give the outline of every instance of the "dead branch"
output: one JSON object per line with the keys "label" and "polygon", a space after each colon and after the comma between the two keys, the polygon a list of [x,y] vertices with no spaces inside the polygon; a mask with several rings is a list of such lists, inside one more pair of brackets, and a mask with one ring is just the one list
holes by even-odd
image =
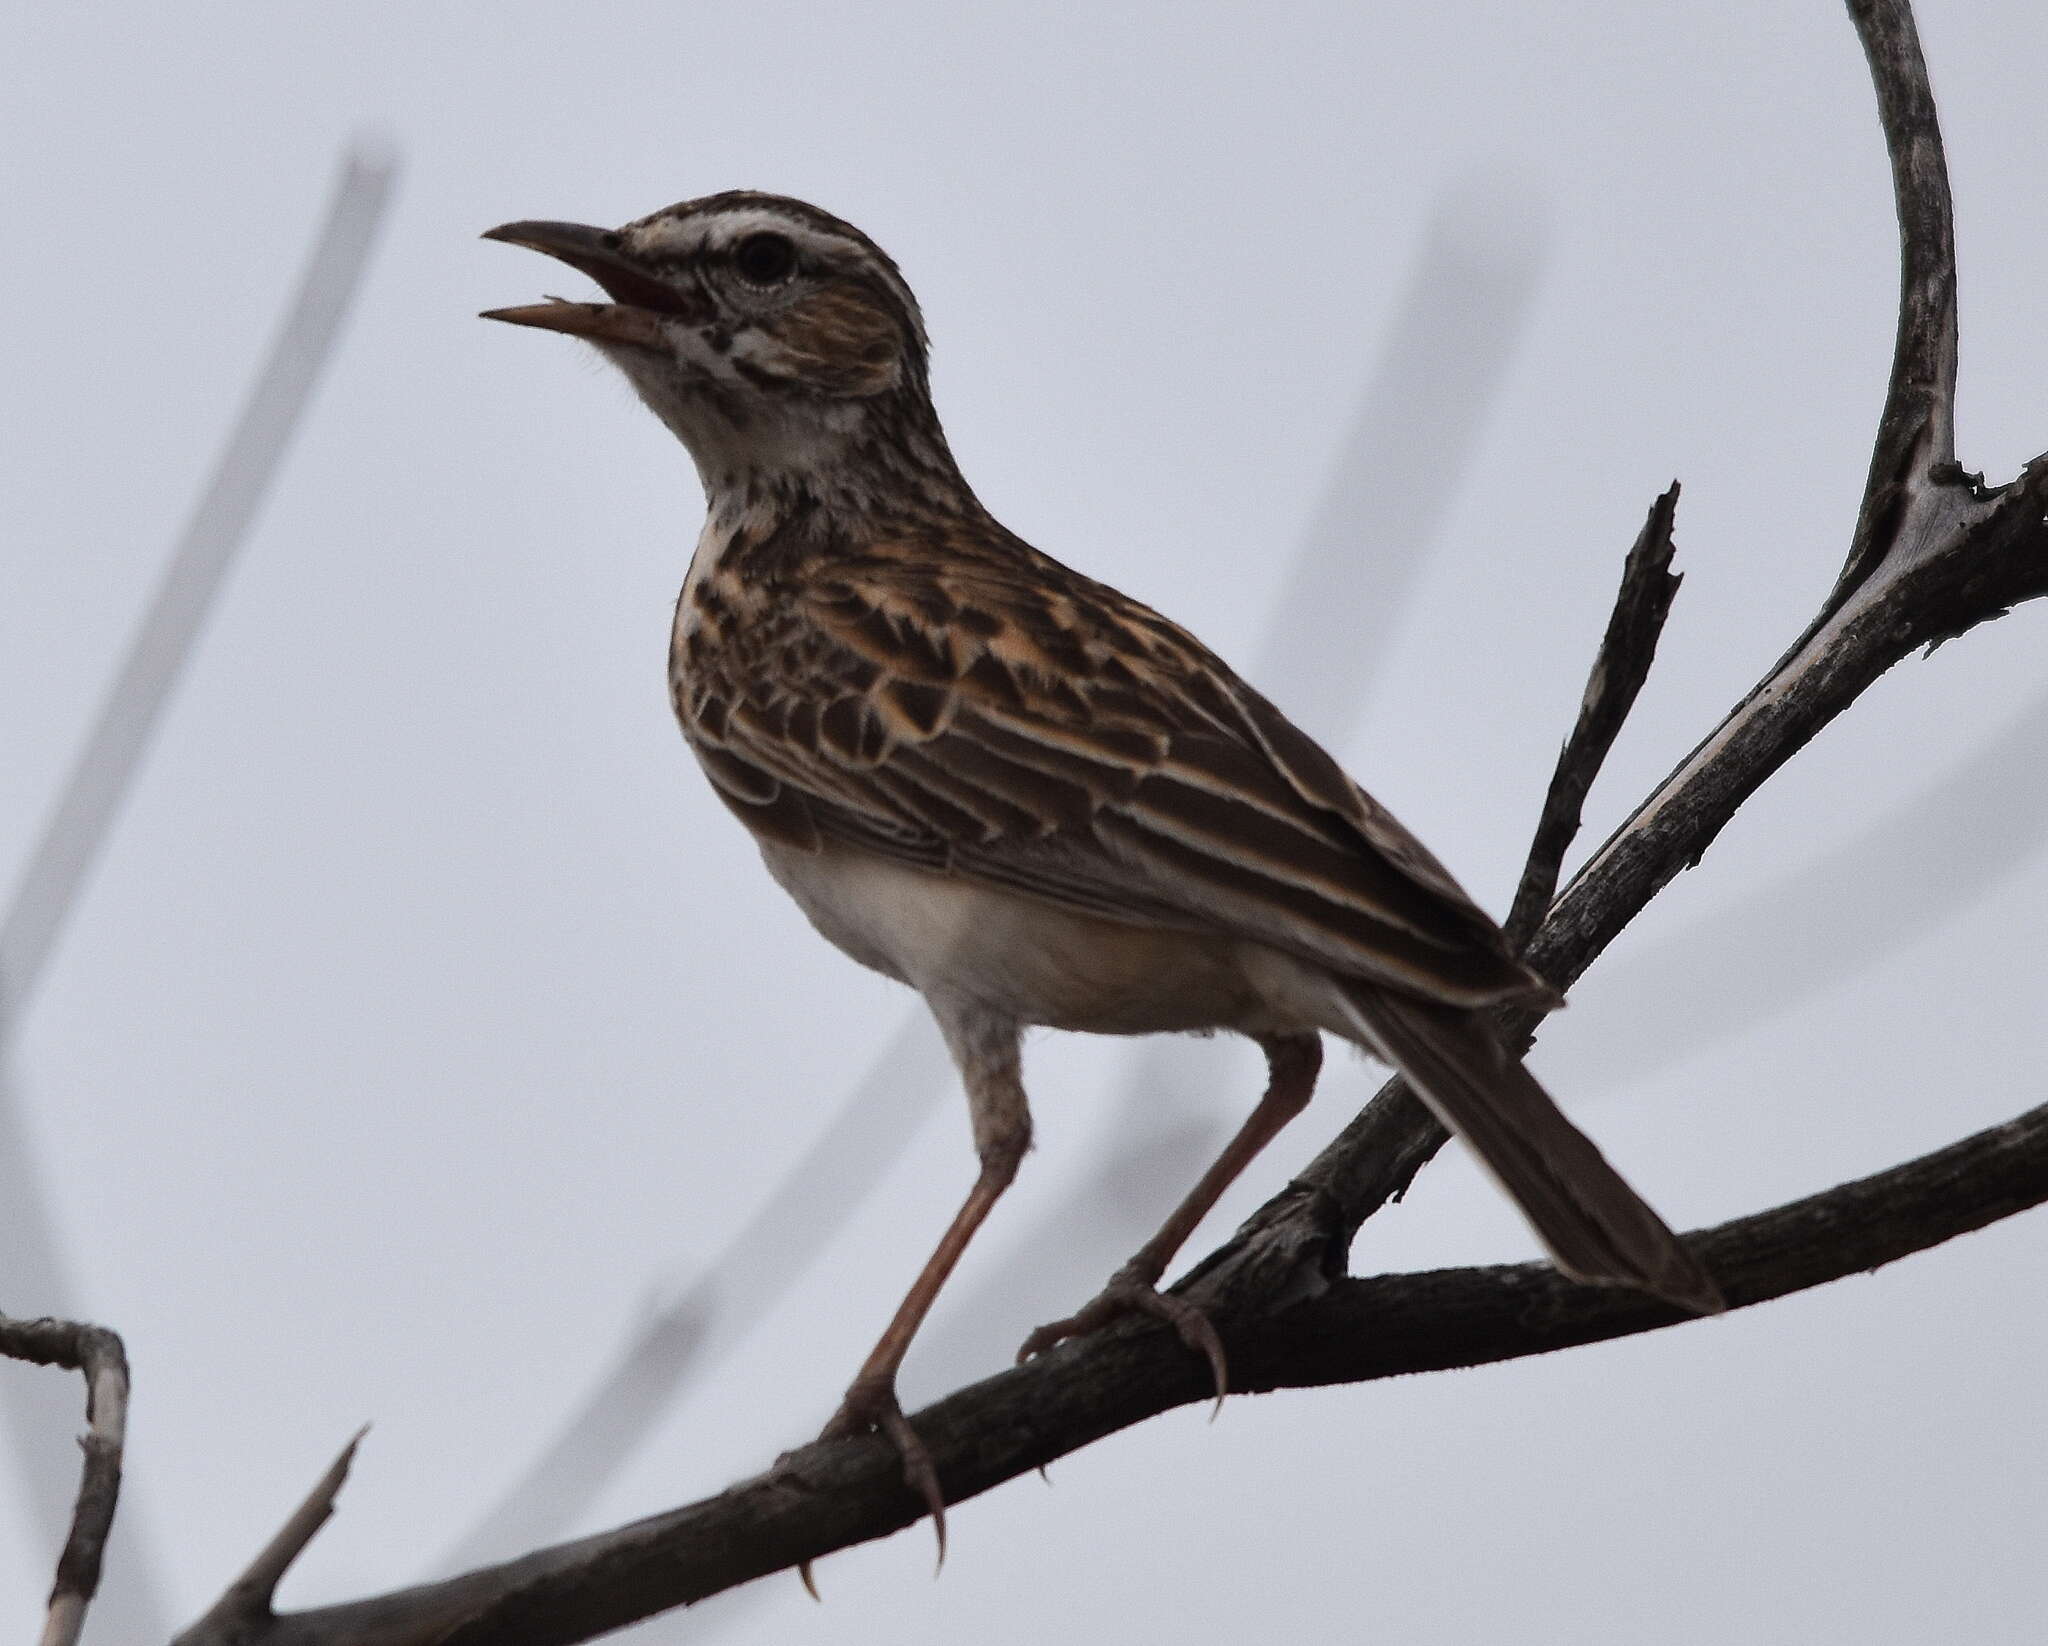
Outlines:
{"label": "dead branch", "polygon": [[[912,1524],[926,1512],[885,1442],[870,1438],[806,1446],[775,1469],[695,1504],[451,1580],[344,1605],[258,1619],[234,1634],[195,1626],[177,1646],[327,1646],[552,1646],[576,1641]],[[1247,1309],[1219,1319],[1237,1386],[1248,1392],[1316,1386],[1491,1363],[1682,1324],[1691,1317],[1637,1293],[1574,1285],[1543,1264],[1340,1279],[1313,1301],[1275,1315]],[[2048,1105],[1907,1164],[1694,1236],[1734,1307],[1747,1307],[1891,1262],[2048,1200]],[[962,1501],[1160,1412],[1211,1397],[1204,1367],[1169,1334],[1139,1325],[1108,1330],[966,1388],[916,1415],[951,1500]]]}
{"label": "dead branch", "polygon": [[0,1356],[83,1372],[86,1382],[88,1431],[79,1438],[84,1460],[70,1528],[58,1561],[41,1646],[77,1646],[87,1608],[98,1589],[105,1550],[118,1499],[124,1453],[129,1376],[124,1347],[117,1333],[96,1325],[48,1318],[26,1321],[0,1316]]}
{"label": "dead branch", "polygon": [[1564,856],[1581,828],[1583,804],[1648,675],[1659,639],[1682,578],[1669,570],[1675,551],[1672,535],[1680,486],[1675,482],[1655,503],[1626,559],[1616,601],[1591,670],[1576,723],[1561,750],[1547,793],[1525,868],[1504,930],[1513,945],[1525,948],[1553,902]]}
{"label": "dead branch", "polygon": [[333,1514],[340,1489],[346,1480],[359,1444],[367,1432],[367,1426],[354,1435],[271,1540],[200,1620],[177,1640],[241,1640],[255,1638],[276,1619],[273,1604],[277,1584]]}

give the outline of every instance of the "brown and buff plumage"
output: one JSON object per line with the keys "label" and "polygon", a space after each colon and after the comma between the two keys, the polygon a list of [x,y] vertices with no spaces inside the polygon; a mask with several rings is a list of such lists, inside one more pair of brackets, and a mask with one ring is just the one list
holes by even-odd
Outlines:
{"label": "brown and buff plumage", "polygon": [[851,1388],[827,1434],[882,1427],[937,1515],[944,1495],[893,1394],[902,1355],[959,1254],[1013,1176],[1031,1135],[1017,1045],[1029,1024],[1110,1033],[1233,1029],[1260,1041],[1272,1069],[1268,1091],[1239,1134],[1162,1229],[1088,1306],[1026,1339],[1028,1353],[1132,1311],[1160,1315],[1225,1376],[1214,1328],[1155,1284],[1194,1225],[1253,1155],[1309,1099],[1326,1030],[1392,1061],[1513,1197],[1562,1269],[1586,1280],[1637,1286],[1697,1312],[1721,1307],[1711,1278],[1491,1033],[1491,1008],[1554,999],[1435,859],[1307,737],[1183,628],[1024,544],[984,510],[955,468],[929,398],[922,319],[897,267],[857,229],[798,201],[739,191],[680,204],[614,232],[560,223],[511,223],[491,235],[547,252],[594,276],[613,301],[494,310],[492,316],[596,342],[694,455],[710,509],[676,614],[670,681],[679,722],[719,796],[756,836],[768,867],[826,936],[855,958],[920,990],[944,1031],[968,1090],[981,1169],[972,1192]]}

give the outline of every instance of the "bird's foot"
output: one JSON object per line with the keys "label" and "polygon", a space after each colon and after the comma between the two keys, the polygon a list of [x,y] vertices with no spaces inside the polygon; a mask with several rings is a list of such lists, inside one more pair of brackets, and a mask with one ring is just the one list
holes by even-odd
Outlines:
{"label": "bird's foot", "polygon": [[[938,1548],[938,1563],[943,1566],[947,1544],[945,1502],[931,1455],[903,1413],[895,1391],[893,1378],[857,1378],[847,1391],[841,1405],[819,1436],[820,1441],[832,1441],[877,1432],[894,1446],[901,1460],[906,1484],[922,1498],[933,1519]],[[810,1586],[809,1574],[805,1571],[806,1587]]]}
{"label": "bird's foot", "polygon": [[1228,1388],[1227,1360],[1220,1337],[1204,1310],[1182,1298],[1157,1290],[1157,1275],[1132,1264],[1117,1272],[1098,1295],[1070,1317],[1038,1327],[1026,1339],[1016,1357],[1020,1363],[1045,1352],[1066,1339],[1087,1335],[1127,1315],[1141,1315],[1167,1322],[1189,1349],[1206,1359],[1212,1374],[1218,1411]]}

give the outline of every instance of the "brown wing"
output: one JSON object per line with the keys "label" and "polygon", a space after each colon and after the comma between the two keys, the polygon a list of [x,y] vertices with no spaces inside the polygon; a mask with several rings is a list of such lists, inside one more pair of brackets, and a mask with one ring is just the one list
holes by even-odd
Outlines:
{"label": "brown wing", "polygon": [[1346,777],[1331,758],[1187,633],[1139,604],[1023,549],[1006,560],[933,570],[927,557],[883,553],[814,564],[741,614],[713,599],[706,627],[678,642],[676,704],[693,746],[722,797],[755,831],[804,847],[835,837],[928,869],[981,879],[1038,899],[1135,924],[1230,932],[1431,998],[1469,1005],[1544,992],[1505,951],[1496,928],[1418,842]]}

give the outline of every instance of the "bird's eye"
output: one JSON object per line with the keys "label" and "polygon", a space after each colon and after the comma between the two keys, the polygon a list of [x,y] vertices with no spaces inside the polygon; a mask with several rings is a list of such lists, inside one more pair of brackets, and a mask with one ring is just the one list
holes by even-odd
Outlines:
{"label": "bird's eye", "polygon": [[753,285],[764,287],[775,285],[787,279],[795,271],[797,256],[793,242],[787,236],[774,232],[760,232],[748,236],[739,242],[733,253],[734,264],[741,277]]}

